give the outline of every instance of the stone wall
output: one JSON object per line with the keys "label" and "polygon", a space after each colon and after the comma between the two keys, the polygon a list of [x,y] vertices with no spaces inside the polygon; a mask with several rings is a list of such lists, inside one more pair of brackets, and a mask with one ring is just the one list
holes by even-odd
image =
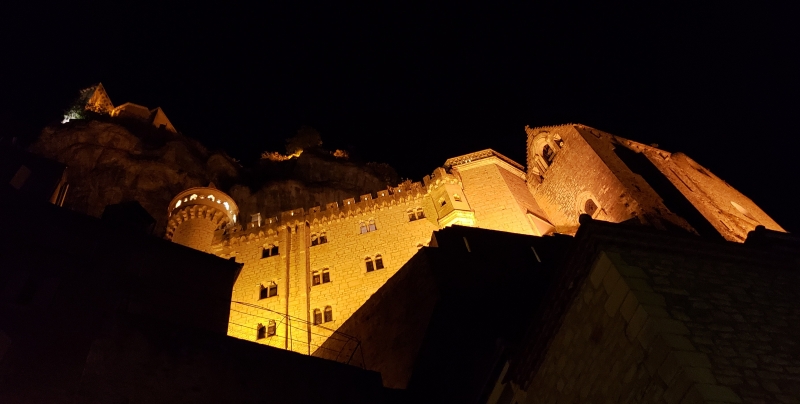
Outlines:
{"label": "stone wall", "polygon": [[[263,339],[259,342],[308,354],[317,348],[403,265],[423,246],[429,243],[432,232],[438,229],[435,210],[427,193],[420,192],[403,199],[393,199],[396,203],[364,209],[352,209],[345,215],[281,226],[261,232],[258,228],[242,234],[243,241],[234,238],[225,245],[218,245],[215,253],[223,257],[232,257],[245,265],[233,290],[233,300],[262,307],[245,307],[237,303],[233,303],[229,335],[248,340],[256,340],[256,327],[259,323],[266,325],[269,320],[277,321],[277,335]],[[311,326],[314,308],[324,312],[326,305],[332,308],[333,321]],[[325,269],[330,273],[330,282],[312,286],[312,272]],[[278,285],[278,296],[259,299],[261,285],[266,286],[273,282]],[[365,258],[374,258],[381,256],[384,268],[366,272]],[[409,222],[408,211],[422,207],[427,217]],[[275,245],[279,247],[280,255],[262,258],[262,249]],[[327,243],[311,246],[312,236],[326,235]],[[360,223],[367,225],[373,220],[377,229],[360,234]]]}
{"label": "stone wall", "polygon": [[800,307],[793,291],[800,289],[800,276],[784,262],[759,262],[757,257],[768,258],[770,254],[738,245],[726,246],[708,243],[703,253],[657,252],[640,248],[606,247],[579,288],[541,362],[526,384],[496,384],[491,402],[508,404],[513,397],[520,403],[575,402],[654,402],[677,403],[713,402],[798,402],[800,369],[794,366],[800,359],[800,350],[795,342],[800,335]]}
{"label": "stone wall", "polygon": [[471,207],[475,211],[476,227],[499,230],[523,234],[538,234],[526,217],[528,211],[542,214],[526,185],[522,171],[501,162],[496,157],[456,166],[454,170],[463,182],[464,192],[468,195]]}

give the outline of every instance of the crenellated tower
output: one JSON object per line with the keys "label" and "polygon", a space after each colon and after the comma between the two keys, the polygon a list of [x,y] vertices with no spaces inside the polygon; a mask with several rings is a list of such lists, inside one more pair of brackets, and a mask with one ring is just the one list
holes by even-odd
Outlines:
{"label": "crenellated tower", "polygon": [[232,198],[213,186],[207,187],[198,187],[187,189],[176,196],[170,203],[168,211],[169,221],[167,227],[166,238],[174,242],[205,252],[209,252],[213,241],[215,230],[233,226],[237,222],[238,208]]}

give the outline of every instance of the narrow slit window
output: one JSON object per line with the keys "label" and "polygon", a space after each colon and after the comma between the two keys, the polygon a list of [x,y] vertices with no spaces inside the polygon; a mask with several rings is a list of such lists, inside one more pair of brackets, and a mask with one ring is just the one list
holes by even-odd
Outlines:
{"label": "narrow slit window", "polygon": [[376,270],[383,269],[384,267],[383,261],[381,256],[379,253],[375,258],[375,268]]}
{"label": "narrow slit window", "polygon": [[258,340],[263,339],[266,337],[267,331],[266,327],[259,323],[257,326],[257,334],[256,339]]}
{"label": "narrow slit window", "polygon": [[329,283],[330,281],[330,274],[328,270],[323,270],[322,273],[322,283]]}
{"label": "narrow slit window", "polygon": [[272,336],[276,335],[276,323],[274,320],[270,320],[268,324],[266,332],[266,336]]}
{"label": "narrow slit window", "polygon": [[322,312],[318,309],[314,309],[313,314],[313,324],[316,325],[321,324],[322,322]]}
{"label": "narrow slit window", "polygon": [[332,314],[332,310],[331,306],[326,306],[324,310],[324,322],[329,322],[333,321]]}
{"label": "narrow slit window", "polygon": [[372,259],[368,257],[368,258],[365,259],[366,269],[367,272],[371,272],[375,270],[375,267]]}

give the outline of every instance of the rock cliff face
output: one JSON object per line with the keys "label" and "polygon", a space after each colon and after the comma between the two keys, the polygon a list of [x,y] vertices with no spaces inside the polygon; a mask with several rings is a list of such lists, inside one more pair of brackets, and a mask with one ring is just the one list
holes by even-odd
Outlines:
{"label": "rock cliff face", "polygon": [[252,213],[261,213],[263,217],[277,216],[280,211],[302,207],[308,208],[376,191],[398,183],[396,172],[384,165],[358,164],[334,157],[320,149],[308,150],[296,158],[280,162],[262,160],[256,167],[244,168],[223,152],[211,152],[199,143],[182,135],[131,122],[91,121],[75,121],[45,128],[36,143],[31,146],[31,152],[67,164],[70,187],[64,206],[76,211],[99,217],[106,205],[133,200],[137,201],[157,220],[156,233],[162,235],[166,225],[167,205],[174,195],[190,187],[205,186],[211,183],[229,194],[240,207],[240,217],[247,221]]}

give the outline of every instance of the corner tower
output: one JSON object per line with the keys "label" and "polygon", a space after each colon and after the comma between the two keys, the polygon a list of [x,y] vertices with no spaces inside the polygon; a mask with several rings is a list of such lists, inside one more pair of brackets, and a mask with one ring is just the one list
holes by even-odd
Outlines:
{"label": "corner tower", "polygon": [[453,225],[457,225],[475,227],[475,214],[470,205],[466,197],[461,181],[443,168],[438,168],[434,170],[432,177],[426,176],[423,180],[434,206],[437,216],[437,221],[441,229],[442,228]]}
{"label": "corner tower", "polygon": [[213,239],[216,230],[232,226],[236,223],[238,213],[238,207],[231,197],[212,186],[191,188],[179,193],[170,203],[168,210],[169,219],[166,234],[166,238],[174,242],[205,252],[209,252]]}

